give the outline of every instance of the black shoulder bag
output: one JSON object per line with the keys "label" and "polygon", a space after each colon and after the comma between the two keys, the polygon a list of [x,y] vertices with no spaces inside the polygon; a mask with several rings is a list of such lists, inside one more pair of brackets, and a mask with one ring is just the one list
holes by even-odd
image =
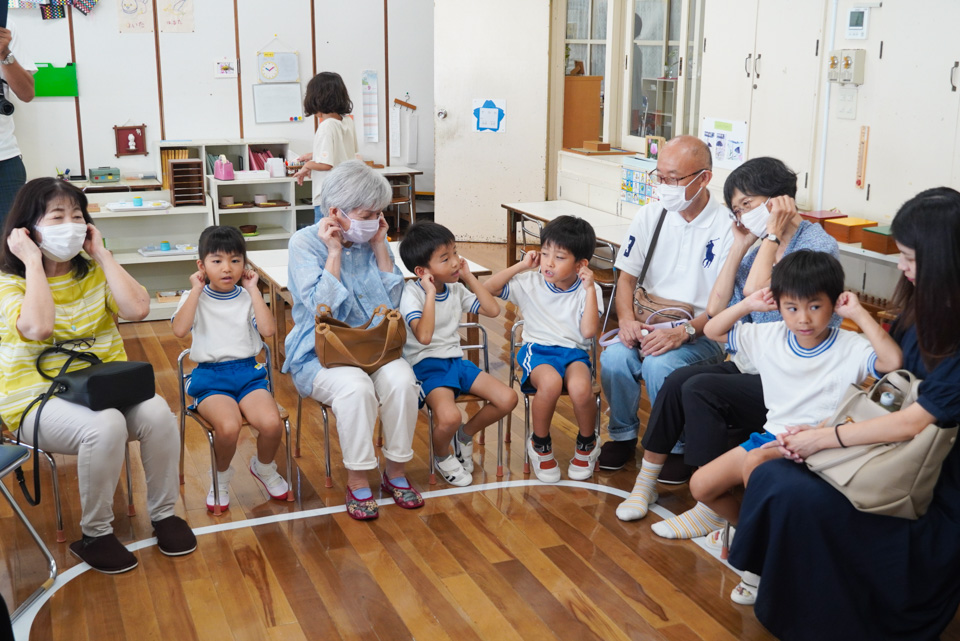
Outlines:
{"label": "black shoulder bag", "polygon": [[[40,437],[40,417],[46,402],[55,396],[67,401],[81,405],[95,411],[111,408],[122,408],[134,406],[155,396],[155,384],[153,368],[149,363],[132,361],[102,362],[94,353],[71,350],[67,345],[88,347],[93,344],[91,338],[54,345],[42,351],[37,358],[36,367],[41,376],[51,381],[50,387],[27,406],[21,416],[21,424],[33,407],[39,403],[34,422],[34,488],[35,498],[31,497],[27,489],[22,468],[17,468],[15,473],[24,495],[30,505],[37,505],[40,501],[39,464],[37,459]],[[66,360],[56,376],[51,376],[44,371],[42,364],[46,356],[59,353],[68,355]],[[75,360],[87,361],[89,367],[73,371],[67,371]]]}

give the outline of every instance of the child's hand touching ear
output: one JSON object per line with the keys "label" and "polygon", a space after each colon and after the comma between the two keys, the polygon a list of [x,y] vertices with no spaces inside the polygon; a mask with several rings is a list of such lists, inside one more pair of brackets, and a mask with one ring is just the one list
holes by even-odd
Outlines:
{"label": "child's hand touching ear", "polygon": [[421,285],[428,297],[436,295],[436,287],[433,275],[425,271],[420,277],[419,281]]}
{"label": "child's hand touching ear", "polygon": [[775,311],[778,307],[768,286],[756,291],[744,300],[744,302],[750,312],[762,312]]}
{"label": "child's hand touching ear", "polygon": [[468,261],[464,258],[460,256],[459,263],[459,271],[461,280],[472,275],[469,265]]}
{"label": "child's hand touching ear", "polygon": [[583,284],[587,289],[589,291],[594,286],[595,278],[593,271],[589,267],[589,265],[583,265],[578,270],[578,277],[582,280]]}
{"label": "child's hand touching ear", "polygon": [[206,278],[205,273],[201,270],[199,270],[190,276],[191,290],[198,292],[202,290],[206,284]]}
{"label": "child's hand touching ear", "polygon": [[244,269],[241,279],[241,286],[252,293],[257,290],[258,278],[257,272],[251,269]]}
{"label": "child's hand touching ear", "polygon": [[852,319],[863,309],[859,302],[857,295],[850,291],[846,291],[841,293],[837,300],[835,307],[835,311],[841,318]]}
{"label": "child's hand touching ear", "polygon": [[524,256],[521,262],[524,269],[532,269],[538,267],[540,263],[540,257],[539,252],[535,251],[528,251]]}

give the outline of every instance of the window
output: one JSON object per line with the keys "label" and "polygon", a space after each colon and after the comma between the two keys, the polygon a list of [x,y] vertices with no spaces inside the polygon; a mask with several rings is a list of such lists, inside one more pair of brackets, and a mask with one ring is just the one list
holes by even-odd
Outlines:
{"label": "window", "polygon": [[[568,0],[567,5],[565,48],[565,64],[564,73],[569,75],[579,63],[583,67],[577,71],[585,75],[605,77],[607,50],[607,0]],[[601,80],[601,104],[603,104],[605,83]]]}

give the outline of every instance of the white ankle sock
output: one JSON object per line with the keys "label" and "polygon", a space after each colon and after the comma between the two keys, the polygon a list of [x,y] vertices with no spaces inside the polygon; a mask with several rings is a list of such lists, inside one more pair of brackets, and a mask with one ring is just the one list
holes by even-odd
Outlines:
{"label": "white ankle sock", "polygon": [[726,522],[715,512],[703,503],[698,502],[696,506],[680,515],[652,525],[654,533],[664,538],[673,539],[688,539],[703,536],[717,529],[724,527]]}
{"label": "white ankle sock", "polygon": [[629,497],[617,507],[616,514],[620,520],[627,521],[642,519],[648,512],[649,504],[655,502],[658,497],[655,487],[656,481],[663,466],[643,461],[633,489]]}

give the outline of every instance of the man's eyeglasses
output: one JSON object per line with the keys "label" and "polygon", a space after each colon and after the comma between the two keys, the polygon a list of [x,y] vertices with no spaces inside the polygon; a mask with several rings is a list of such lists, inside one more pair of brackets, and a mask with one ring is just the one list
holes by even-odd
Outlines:
{"label": "man's eyeglasses", "polygon": [[649,174],[652,180],[652,184],[656,186],[662,184],[670,186],[677,186],[683,181],[689,178],[700,174],[709,169],[704,168],[682,177],[676,178],[672,178],[661,175],[658,170],[655,170]]}

